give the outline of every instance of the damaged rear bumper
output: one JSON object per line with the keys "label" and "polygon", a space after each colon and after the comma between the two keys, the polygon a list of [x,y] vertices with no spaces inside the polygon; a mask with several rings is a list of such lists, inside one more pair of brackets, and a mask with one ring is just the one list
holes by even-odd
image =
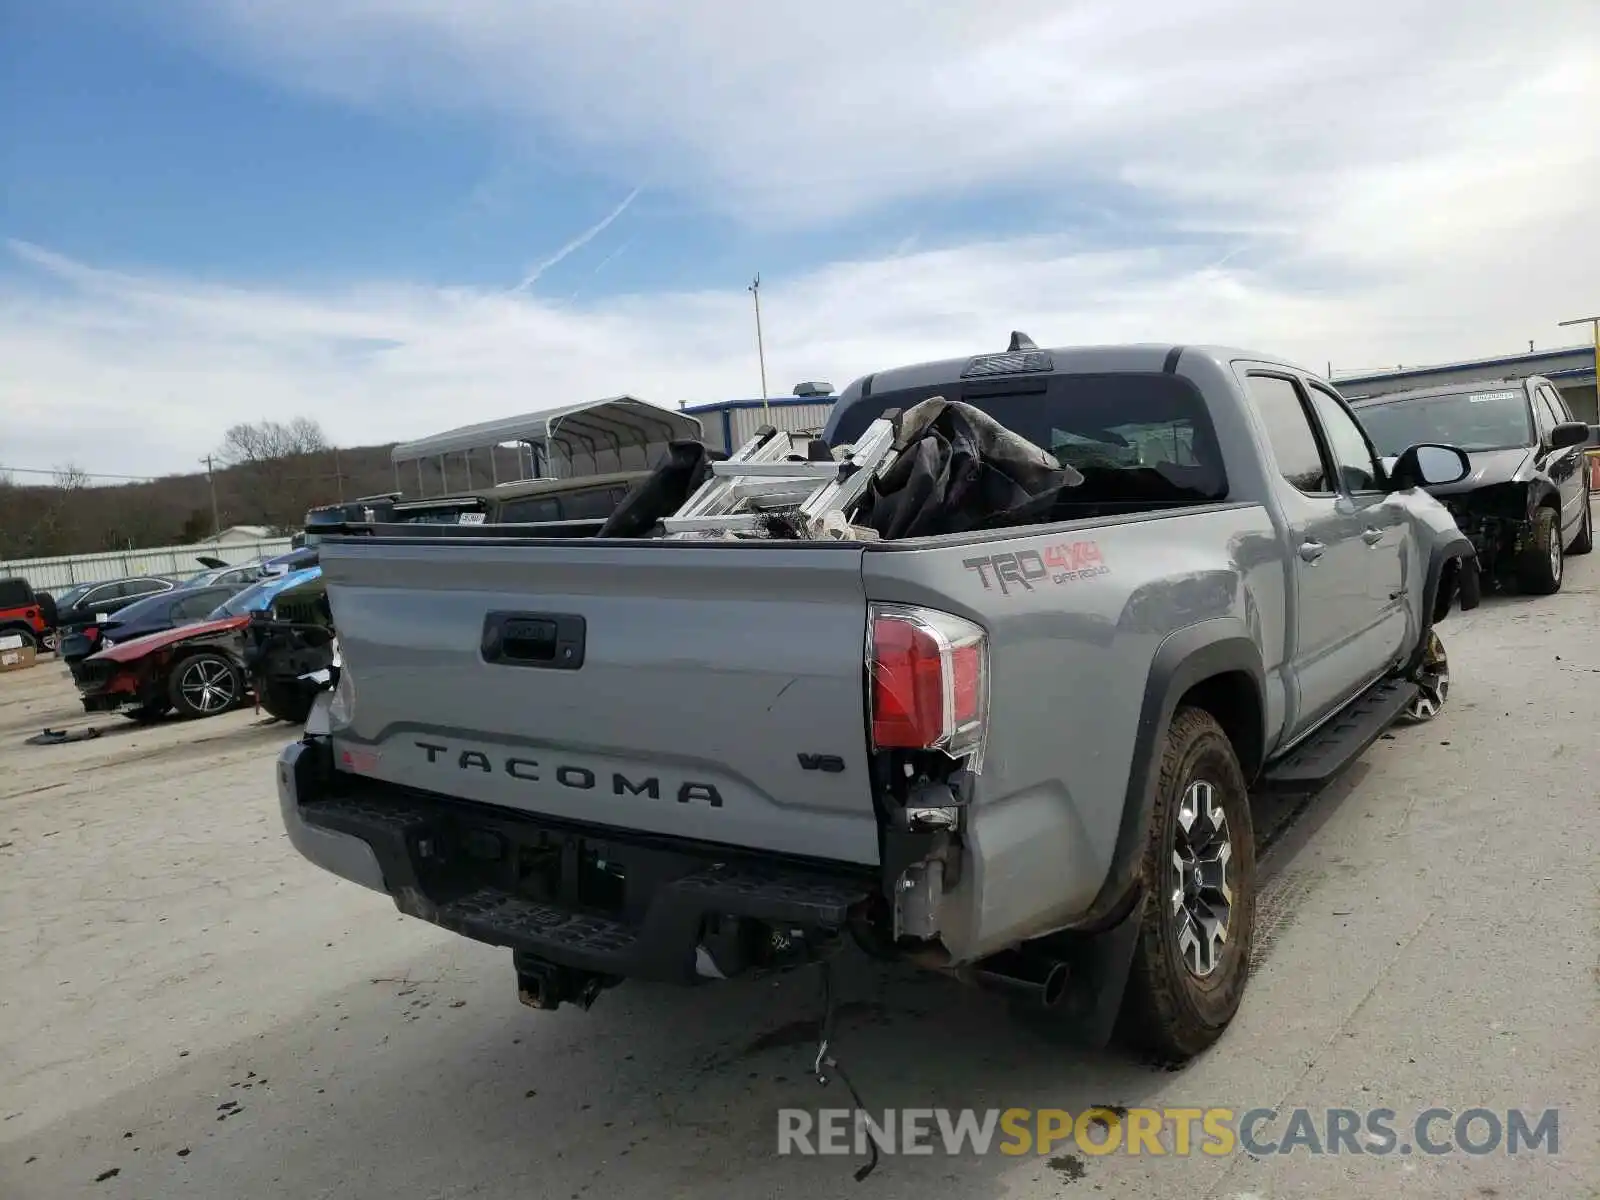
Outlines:
{"label": "damaged rear bumper", "polygon": [[310,739],[289,745],[278,759],[277,779],[282,815],[290,840],[303,856],[326,870],[392,897],[398,910],[474,940],[516,951],[518,974],[531,979],[553,967],[611,980],[634,978],[684,984],[807,961],[807,950],[843,932],[851,916],[879,887],[875,875],[738,855],[723,847],[707,847],[540,819],[402,789],[334,771],[326,744]]}

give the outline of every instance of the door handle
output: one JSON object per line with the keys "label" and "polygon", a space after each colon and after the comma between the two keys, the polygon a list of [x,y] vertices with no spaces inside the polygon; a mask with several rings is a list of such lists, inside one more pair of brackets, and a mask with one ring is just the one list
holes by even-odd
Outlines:
{"label": "door handle", "polygon": [[1374,546],[1378,544],[1384,536],[1384,532],[1380,529],[1368,527],[1362,535],[1362,539],[1368,546]]}
{"label": "door handle", "polygon": [[1324,554],[1325,547],[1321,542],[1307,541],[1301,544],[1299,548],[1299,555],[1305,562],[1314,563]]}

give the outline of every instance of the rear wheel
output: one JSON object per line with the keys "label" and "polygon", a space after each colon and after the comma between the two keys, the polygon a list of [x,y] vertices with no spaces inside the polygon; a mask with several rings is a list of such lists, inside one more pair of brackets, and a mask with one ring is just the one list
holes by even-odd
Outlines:
{"label": "rear wheel", "polygon": [[1586,555],[1593,550],[1593,539],[1591,497],[1590,493],[1586,488],[1584,499],[1579,533],[1565,552],[1570,556]]}
{"label": "rear wheel", "polygon": [[1247,789],[1234,749],[1217,720],[1205,710],[1184,707],[1174,716],[1162,751],[1154,808],[1141,870],[1148,892],[1118,1030],[1124,1041],[1171,1059],[1187,1060],[1217,1041],[1236,1013],[1246,984],[1253,936],[1255,896],[1254,834]]}
{"label": "rear wheel", "polygon": [[1560,592],[1564,574],[1564,555],[1557,511],[1553,508],[1541,507],[1535,515],[1533,533],[1520,555],[1517,571],[1519,587],[1526,593],[1545,595]]}
{"label": "rear wheel", "polygon": [[295,681],[273,680],[263,680],[256,691],[261,706],[270,715],[279,720],[295,724],[303,724],[309,716],[317,691]]}
{"label": "rear wheel", "polygon": [[232,708],[238,703],[243,693],[242,676],[235,664],[226,656],[212,652],[201,652],[182,659],[172,668],[168,691],[172,705],[182,717],[192,719],[213,716]]}

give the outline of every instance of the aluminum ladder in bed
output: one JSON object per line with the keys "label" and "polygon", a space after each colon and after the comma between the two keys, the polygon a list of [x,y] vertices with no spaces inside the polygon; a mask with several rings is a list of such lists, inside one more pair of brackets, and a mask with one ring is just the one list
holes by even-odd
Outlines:
{"label": "aluminum ladder in bed", "polygon": [[719,533],[759,533],[770,513],[797,513],[809,535],[815,536],[823,518],[834,511],[848,515],[865,493],[871,481],[896,460],[894,422],[880,418],[869,425],[857,442],[836,459],[813,461],[805,453],[813,437],[765,427],[726,460],[711,464],[712,476],[671,516],[661,521],[667,537],[698,536]]}

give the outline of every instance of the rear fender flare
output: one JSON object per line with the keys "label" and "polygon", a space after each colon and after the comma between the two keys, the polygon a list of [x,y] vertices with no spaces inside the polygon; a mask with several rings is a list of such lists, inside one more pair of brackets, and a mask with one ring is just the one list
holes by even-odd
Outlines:
{"label": "rear fender flare", "polygon": [[1136,873],[1148,833],[1154,805],[1160,750],[1180,699],[1198,684],[1223,675],[1244,674],[1252,683],[1263,719],[1259,746],[1268,746],[1265,726],[1266,694],[1265,673],[1261,652],[1244,621],[1237,617],[1220,617],[1201,622],[1169,634],[1158,647],[1147,674],[1118,833],[1107,876],[1088,912],[1076,927],[1087,930],[1124,915],[1141,891]]}

